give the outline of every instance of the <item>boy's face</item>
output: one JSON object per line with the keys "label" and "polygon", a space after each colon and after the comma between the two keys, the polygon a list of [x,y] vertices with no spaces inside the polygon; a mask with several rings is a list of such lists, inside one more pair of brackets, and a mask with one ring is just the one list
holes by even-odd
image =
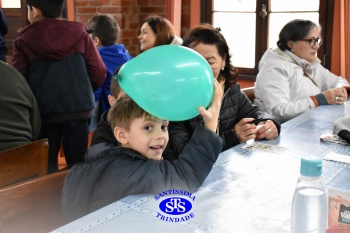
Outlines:
{"label": "boy's face", "polygon": [[158,118],[146,119],[143,115],[143,117],[135,119],[131,122],[130,129],[129,131],[125,131],[124,133],[127,143],[122,143],[123,146],[134,149],[149,159],[160,160],[162,159],[162,154],[165,149],[169,139],[168,132],[168,128],[169,122]]}

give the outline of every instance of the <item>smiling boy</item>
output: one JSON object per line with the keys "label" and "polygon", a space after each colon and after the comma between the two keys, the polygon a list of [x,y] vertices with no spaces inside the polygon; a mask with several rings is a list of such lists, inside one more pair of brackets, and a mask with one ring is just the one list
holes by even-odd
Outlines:
{"label": "smiling boy", "polygon": [[118,100],[110,110],[108,118],[116,138],[120,145],[102,143],[92,146],[87,154],[85,163],[76,165],[69,172],[65,180],[62,195],[62,204],[65,214],[71,219],[75,219],[129,195],[144,193],[158,193],[164,190],[176,188],[194,192],[200,187],[211,170],[222,148],[222,139],[215,134],[218,116],[221,104],[222,92],[219,83],[215,81],[214,97],[211,105],[206,111],[202,106],[198,109],[204,120],[206,126],[198,126],[191,139],[177,160],[172,163],[163,159],[162,155],[169,140],[168,131],[168,121],[151,115],[142,109],[129,97],[125,95]]}

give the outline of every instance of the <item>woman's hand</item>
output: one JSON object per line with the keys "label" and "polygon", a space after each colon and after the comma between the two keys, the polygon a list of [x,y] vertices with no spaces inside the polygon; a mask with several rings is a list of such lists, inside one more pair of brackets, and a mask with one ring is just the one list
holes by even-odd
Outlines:
{"label": "woman's hand", "polygon": [[251,121],[256,120],[253,118],[244,118],[238,122],[234,127],[233,131],[240,143],[246,142],[247,140],[256,138],[256,125]]}
{"label": "woman's hand", "polygon": [[261,139],[266,138],[264,139],[270,140],[274,139],[278,137],[278,130],[275,124],[271,120],[263,121],[259,122],[258,126],[257,126],[251,122],[256,119],[253,118],[244,118],[236,124],[233,130],[233,131],[237,137],[240,143],[245,142],[250,139]]}
{"label": "woman's hand", "polygon": [[346,89],[343,87],[339,87],[341,88],[335,88],[329,89],[325,91],[322,93],[325,97],[329,105],[330,104],[343,104],[347,99],[348,98]]}
{"label": "woman's hand", "polygon": [[276,126],[273,121],[269,120],[268,120],[264,122],[259,122],[258,126],[259,125],[264,125],[257,131],[256,135],[258,136],[255,138],[260,139],[264,138],[268,140],[272,140],[278,137],[278,130]]}

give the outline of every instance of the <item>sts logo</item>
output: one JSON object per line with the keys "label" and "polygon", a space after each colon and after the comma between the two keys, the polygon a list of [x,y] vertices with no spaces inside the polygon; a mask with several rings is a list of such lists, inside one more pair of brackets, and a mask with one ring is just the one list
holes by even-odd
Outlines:
{"label": "sts logo", "polygon": [[179,215],[184,214],[188,212],[192,209],[192,206],[191,202],[186,199],[182,198],[175,197],[173,198],[168,198],[162,201],[159,205],[159,207],[164,213],[174,215]]}
{"label": "sts logo", "polygon": [[195,199],[195,196],[191,193],[184,190],[173,189],[171,190],[167,190],[159,194],[154,197],[156,201],[160,201],[159,205],[159,209],[160,209],[162,213],[158,212],[156,217],[161,220],[169,222],[183,222],[188,220],[194,217],[194,213],[189,213],[192,209],[192,203]]}

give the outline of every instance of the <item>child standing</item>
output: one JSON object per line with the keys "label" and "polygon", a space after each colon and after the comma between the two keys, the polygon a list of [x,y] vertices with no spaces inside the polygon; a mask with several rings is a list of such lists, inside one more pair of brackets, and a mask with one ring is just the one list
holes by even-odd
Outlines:
{"label": "child standing", "polygon": [[214,96],[211,107],[206,110],[202,107],[198,109],[204,120],[205,126],[198,126],[191,139],[177,160],[172,163],[162,158],[162,154],[168,144],[168,121],[153,116],[141,109],[127,94],[119,98],[109,111],[108,119],[112,127],[114,134],[121,146],[101,143],[91,147],[87,154],[85,163],[74,166],[66,176],[62,193],[62,207],[68,218],[75,219],[79,217],[129,195],[144,193],[156,193],[173,188],[185,189],[190,192],[196,191],[203,183],[220,153],[222,148],[222,139],[215,134],[222,96],[222,91],[217,80],[215,86]]}
{"label": "child standing", "polygon": [[110,108],[108,97],[110,94],[110,88],[112,75],[116,69],[132,58],[132,57],[125,48],[123,44],[117,44],[119,36],[120,29],[118,24],[114,17],[108,14],[98,14],[91,18],[87,25],[87,30],[90,34],[96,47],[97,47],[100,54],[107,69],[107,75],[105,80],[102,86],[97,90],[94,93],[96,104],[94,114],[90,126],[90,131],[95,130],[96,125],[100,118],[102,113],[103,113]]}
{"label": "child standing", "polygon": [[27,80],[35,96],[39,106],[42,122],[40,138],[49,138],[49,173],[57,171],[58,153],[62,144],[68,167],[72,167],[76,163],[83,162],[88,143],[88,124],[93,112],[94,106],[93,90],[99,88],[105,79],[106,68],[98,52],[84,26],[76,22],[71,22],[61,18],[65,0],[26,0],[28,11],[28,19],[31,24],[21,31],[14,44],[13,66],[22,73]]}

